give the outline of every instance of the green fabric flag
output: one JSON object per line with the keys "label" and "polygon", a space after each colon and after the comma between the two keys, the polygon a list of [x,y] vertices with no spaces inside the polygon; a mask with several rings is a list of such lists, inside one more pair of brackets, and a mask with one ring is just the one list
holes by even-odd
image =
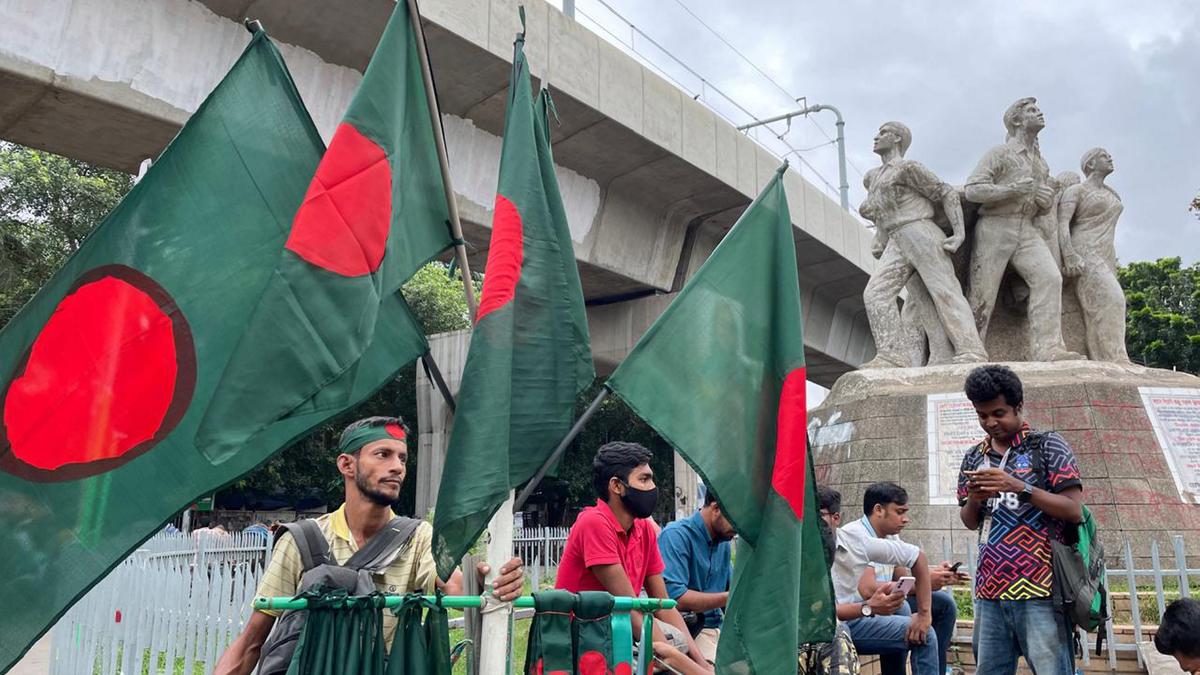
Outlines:
{"label": "green fabric flag", "polygon": [[515,45],[491,238],[480,305],[465,367],[434,518],[434,553],[440,575],[446,579],[514,487],[529,481],[572,425],[576,396],[595,379],[582,292],[566,217],[556,179],[549,141],[548,117],[553,107],[545,90],[532,101],[530,76],[523,50],[524,34],[518,35]]}
{"label": "green fabric flag", "polygon": [[575,666],[573,636],[573,614],[576,603],[576,596],[568,591],[552,590],[533,593],[535,612],[528,636],[524,675],[572,675]]}
{"label": "green fabric flag", "polygon": [[829,641],[835,624],[832,588],[820,538],[812,464],[806,449],[806,379],[795,247],[782,178],[786,163],[738,220],[716,250],[643,337],[608,382],[608,386],[677,450],[701,475],[740,534],[733,585],[719,646],[717,670],[724,673],[795,673],[798,642]]}
{"label": "green fabric flag", "polygon": [[[451,675],[451,648],[449,642],[448,612],[435,603],[428,602],[419,594],[412,594],[407,597],[402,605],[395,610],[398,618],[388,662],[387,675]],[[347,673],[355,672],[349,668],[338,672]]]}
{"label": "green fabric flag", "polygon": [[382,618],[384,595],[377,593],[365,596],[351,596],[343,589],[334,589],[318,586],[297,596],[308,601],[307,613],[287,675],[339,675],[351,673],[358,675],[385,675],[386,652]]}
{"label": "green fabric flag", "polygon": [[290,224],[324,148],[276,48],[261,31],[141,180],[45,286],[0,333],[0,564],[4,579],[0,587],[0,672],[6,670],[48,626],[94,583],[187,504],[255,468],[278,449],[323,420],[318,416],[301,416],[270,427],[219,466],[204,456],[193,442],[199,421],[280,254]]}
{"label": "green fabric flag", "polygon": [[[587,591],[576,594],[560,590],[534,592],[535,615],[529,633],[524,670],[525,675],[632,675],[634,666],[630,659],[620,660],[613,654],[618,651],[631,652],[631,635],[625,636],[627,641],[619,651],[614,643],[614,597],[608,593]],[[628,621],[628,613],[623,613],[621,619]]]}
{"label": "green fabric flag", "polygon": [[416,41],[405,2],[398,2],[356,93],[297,211],[278,267],[206,413],[197,441],[207,457],[216,463],[234,455],[247,440],[281,419],[318,413],[332,415],[364,399],[395,376],[399,370],[428,349],[423,332],[399,292],[403,283],[421,266],[451,245],[448,213]]}

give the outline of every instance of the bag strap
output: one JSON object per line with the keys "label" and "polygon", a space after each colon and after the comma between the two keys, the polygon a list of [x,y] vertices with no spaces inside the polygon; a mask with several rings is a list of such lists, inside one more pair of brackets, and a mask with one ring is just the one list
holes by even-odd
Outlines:
{"label": "bag strap", "polygon": [[418,519],[397,516],[367,542],[345,562],[344,567],[357,570],[377,571],[389,565],[395,558],[396,553],[409,541],[422,521]]}
{"label": "bag strap", "polygon": [[304,573],[316,567],[330,563],[329,546],[316,521],[312,519],[304,519],[296,522],[282,524],[275,537],[276,545],[284,532],[290,532],[300,554]]}
{"label": "bag strap", "polygon": [[1032,469],[1037,477],[1037,487],[1049,491],[1048,480],[1045,469],[1043,453],[1043,446],[1046,434],[1045,432],[1031,431],[1026,437],[1026,441],[1029,445]]}

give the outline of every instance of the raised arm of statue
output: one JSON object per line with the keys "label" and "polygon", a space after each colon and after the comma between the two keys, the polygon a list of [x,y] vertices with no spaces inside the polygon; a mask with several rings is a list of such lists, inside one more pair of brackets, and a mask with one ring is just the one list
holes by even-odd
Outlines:
{"label": "raised arm of statue", "polygon": [[1065,190],[1059,202],[1056,216],[1060,250],[1062,255],[1063,275],[1074,278],[1082,273],[1084,264],[1082,259],[1075,250],[1070,233],[1070,224],[1075,214],[1078,203],[1081,187],[1077,185],[1072,185]]}

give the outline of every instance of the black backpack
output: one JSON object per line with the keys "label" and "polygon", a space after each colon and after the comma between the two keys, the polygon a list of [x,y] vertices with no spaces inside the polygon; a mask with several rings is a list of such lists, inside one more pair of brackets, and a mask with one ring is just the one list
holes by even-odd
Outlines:
{"label": "black backpack", "polygon": [[[290,532],[301,557],[303,572],[297,593],[319,585],[347,590],[351,595],[366,595],[376,590],[371,575],[383,571],[395,560],[401,550],[409,541],[422,521],[413,518],[397,517],[349,558],[344,565],[338,565],[330,555],[328,544],[316,521],[311,519],[285,524],[276,533],[276,544],[284,532]],[[258,675],[285,675],[293,658],[307,615],[305,610],[284,611],[276,622],[271,633],[262,648],[257,671]]]}

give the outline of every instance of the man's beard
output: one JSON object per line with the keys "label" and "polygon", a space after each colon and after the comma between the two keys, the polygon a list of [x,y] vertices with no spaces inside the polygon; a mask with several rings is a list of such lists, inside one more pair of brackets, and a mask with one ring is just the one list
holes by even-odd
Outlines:
{"label": "man's beard", "polygon": [[379,506],[390,506],[398,500],[398,496],[394,498],[378,489],[371,487],[363,475],[360,473],[356,475],[355,481],[358,491],[372,503]]}

